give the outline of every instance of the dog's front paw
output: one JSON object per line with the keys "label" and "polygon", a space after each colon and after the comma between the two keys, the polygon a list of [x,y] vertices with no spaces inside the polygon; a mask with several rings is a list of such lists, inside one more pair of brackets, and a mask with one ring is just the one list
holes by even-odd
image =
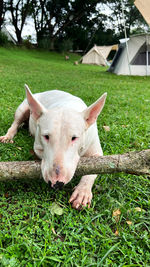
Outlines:
{"label": "dog's front paw", "polygon": [[0,136],[0,142],[3,143],[13,143],[14,141],[10,138],[8,138],[10,137],[6,135],[4,136]]}
{"label": "dog's front paw", "polygon": [[90,206],[92,198],[92,193],[90,188],[86,187],[81,187],[79,184],[75,189],[69,201],[70,201],[71,204],[72,202],[72,207],[76,209],[81,209],[84,205],[84,207],[88,205],[88,208],[90,208]]}

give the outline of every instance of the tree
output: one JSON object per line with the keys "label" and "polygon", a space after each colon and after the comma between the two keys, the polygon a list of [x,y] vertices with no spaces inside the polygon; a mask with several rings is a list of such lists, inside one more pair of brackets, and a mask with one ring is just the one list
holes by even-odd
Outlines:
{"label": "tree", "polygon": [[6,6],[3,0],[0,0],[0,32],[4,21],[5,12],[6,10],[5,6]]}
{"label": "tree", "polygon": [[79,23],[82,28],[83,22],[83,20],[88,20],[91,15],[95,12],[97,3],[100,1],[96,0],[81,0],[83,1],[77,0],[73,1],[65,0],[64,1],[58,0],[40,0],[36,1],[34,0],[32,1],[33,5],[33,16],[35,24],[35,28],[37,33],[37,38],[38,42],[41,38],[49,37],[50,42],[50,46],[51,50],[54,46],[54,43],[57,39],[66,37],[66,29],[74,24],[75,25],[79,25]]}
{"label": "tree", "polygon": [[[108,17],[108,22],[111,27],[116,29],[116,33],[118,34],[119,38],[124,38],[124,23],[125,23],[127,35],[129,37],[132,32],[133,28],[137,28],[140,26],[138,25],[143,25],[145,24],[144,20],[142,16],[137,9],[134,4],[134,0],[117,0],[119,1],[109,0],[111,1],[106,1],[106,4],[109,9],[111,12],[110,16],[109,14]],[[124,11],[124,20],[126,21],[123,21],[123,18],[122,7]]]}
{"label": "tree", "polygon": [[94,13],[95,17],[91,16],[91,18],[87,20],[86,18],[84,22],[82,21],[81,26],[79,23],[75,24],[74,24],[66,29],[66,32],[67,38],[71,38],[73,40],[74,46],[73,44],[74,50],[80,49],[84,51],[85,54],[94,44],[99,45],[110,45],[116,43],[118,43],[118,40],[114,30],[108,29],[106,29],[105,25],[107,20],[107,16],[105,15],[100,15],[98,11]]}
{"label": "tree", "polygon": [[[18,42],[20,45],[22,42],[22,31],[28,16],[32,16],[34,20],[35,28],[37,36],[37,42],[39,46],[44,44],[45,48],[53,49],[60,46],[65,42],[71,45],[73,42],[73,48],[76,49],[89,50],[94,44],[101,45],[107,45],[117,43],[120,38],[124,38],[124,30],[122,10],[122,2],[123,2],[127,35],[129,36],[133,30],[136,30],[139,26],[144,25],[144,21],[140,13],[134,5],[134,0],[117,0],[119,1],[111,0],[70,0],[7,0],[7,7],[11,15],[11,22],[14,26]],[[0,2],[3,7],[3,1],[0,1]]]}
{"label": "tree", "polygon": [[29,13],[30,7],[30,0],[16,0],[18,1],[13,0],[9,0],[7,4],[7,10],[10,12],[11,16],[11,22],[15,29],[15,31],[17,39],[18,44],[21,44],[22,42],[22,31],[25,24],[26,19]]}

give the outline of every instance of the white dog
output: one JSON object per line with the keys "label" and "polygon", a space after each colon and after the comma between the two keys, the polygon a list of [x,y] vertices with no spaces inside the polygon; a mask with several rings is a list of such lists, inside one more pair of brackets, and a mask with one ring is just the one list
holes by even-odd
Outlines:
{"label": "white dog", "polygon": [[[103,108],[107,93],[103,94],[97,101],[88,108],[81,99],[63,91],[47,91],[42,93],[32,94],[27,85],[25,85],[27,97],[17,109],[15,115],[15,119],[5,136],[0,136],[0,142],[6,143],[7,142],[13,142],[12,140],[17,131],[18,128],[23,121],[29,119],[29,129],[31,133],[35,138],[34,147],[34,151],[41,160],[41,169],[44,180],[48,183],[50,180],[52,188],[59,188],[68,183],[72,178],[75,172],[80,157],[85,156],[89,157],[92,156],[102,156],[103,154],[98,135],[96,123],[97,118]],[[86,206],[90,207],[92,196],[92,186],[97,175],[87,175],[82,177],[80,182],[76,187],[70,199],[73,207],[77,209],[81,206]]]}

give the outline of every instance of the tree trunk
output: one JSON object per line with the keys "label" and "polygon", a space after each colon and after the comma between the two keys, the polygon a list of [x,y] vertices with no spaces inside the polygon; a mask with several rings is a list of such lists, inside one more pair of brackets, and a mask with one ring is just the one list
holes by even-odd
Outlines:
{"label": "tree trunk", "polygon": [[17,42],[20,46],[22,43],[22,41],[21,32],[22,34],[21,30],[19,30],[16,26],[15,32],[16,30]]}
{"label": "tree trunk", "polygon": [[[88,158],[84,157],[80,159],[79,163],[76,170],[75,175],[78,176],[90,174],[118,173],[121,172],[138,175],[150,175],[150,149],[145,150],[138,152],[130,152],[125,154],[119,155],[115,155],[96,157],[92,157]],[[25,161],[19,162],[0,162],[0,181],[12,180],[19,179],[38,179],[42,177],[41,172],[40,165],[40,161]]]}
{"label": "tree trunk", "polygon": [[0,32],[3,24],[4,8],[4,5],[3,0],[0,0]]}

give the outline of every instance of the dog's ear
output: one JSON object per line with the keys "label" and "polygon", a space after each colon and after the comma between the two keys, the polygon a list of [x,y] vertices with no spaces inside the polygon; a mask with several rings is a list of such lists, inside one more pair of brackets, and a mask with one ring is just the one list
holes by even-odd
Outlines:
{"label": "dog's ear", "polygon": [[83,115],[88,127],[94,123],[96,122],[98,116],[101,112],[104,106],[107,94],[108,93],[104,93],[99,99],[85,110],[83,111]]}
{"label": "dog's ear", "polygon": [[35,99],[30,90],[28,86],[25,84],[26,93],[27,99],[31,113],[32,116],[36,121],[46,110],[42,104],[37,100]]}

